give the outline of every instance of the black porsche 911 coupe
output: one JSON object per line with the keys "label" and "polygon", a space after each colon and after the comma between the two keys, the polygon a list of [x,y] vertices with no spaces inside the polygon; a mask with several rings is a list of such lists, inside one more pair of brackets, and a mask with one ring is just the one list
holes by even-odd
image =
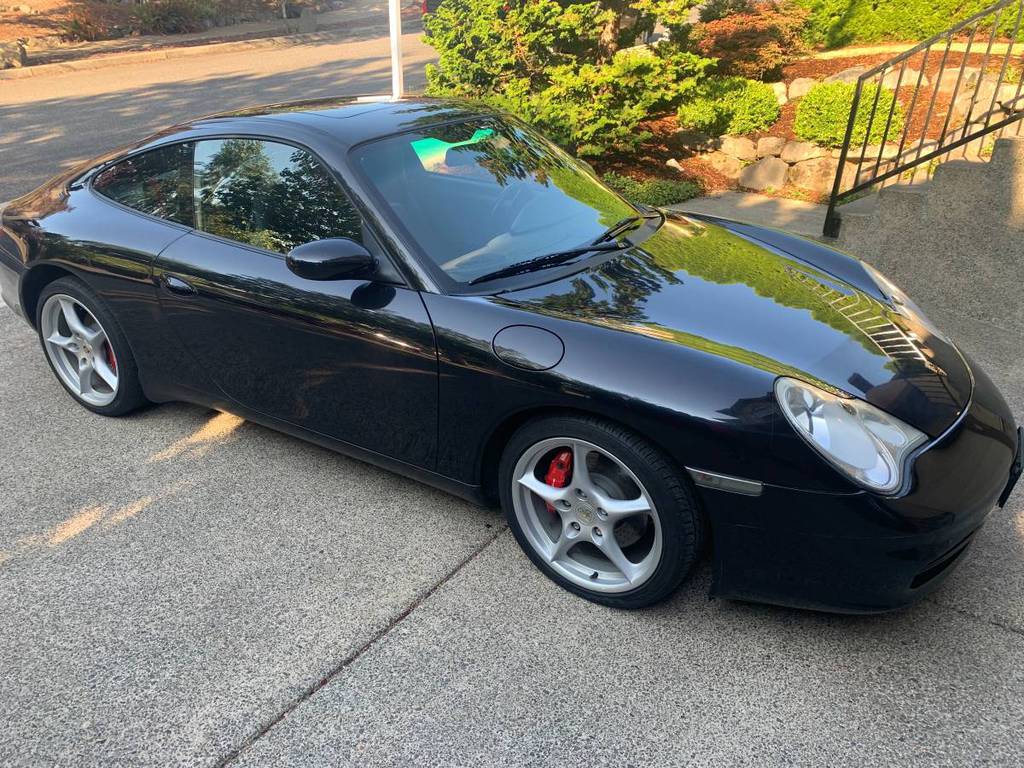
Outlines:
{"label": "black porsche 911 coupe", "polygon": [[715,595],[839,611],[872,612],[904,606],[935,588],[959,560],[991,510],[1005,502],[1021,470],[1021,432],[993,383],[892,284],[866,264],[811,241],[744,224],[635,206],[604,186],[591,170],[510,117],[458,102],[421,99],[390,102],[357,99],[278,105],[196,120],[74,169],[2,209],[0,284],[4,300],[34,327],[57,379],[80,404],[101,415],[124,415],[147,403],[184,400],[228,411],[482,502],[499,501],[523,550],[555,583],[596,602],[627,608],[649,605],[672,594],[710,543]]}

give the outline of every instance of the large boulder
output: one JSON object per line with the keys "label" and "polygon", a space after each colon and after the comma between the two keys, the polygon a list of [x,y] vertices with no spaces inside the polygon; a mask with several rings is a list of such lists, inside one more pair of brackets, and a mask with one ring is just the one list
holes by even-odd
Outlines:
{"label": "large boulder", "polygon": [[921,88],[930,85],[930,81],[926,75],[922,75],[919,70],[908,67],[903,72],[901,78],[900,67],[896,67],[886,72],[882,79],[882,84],[884,88],[891,89],[895,89],[898,82],[901,88],[917,86],[919,76]]}
{"label": "large boulder", "polygon": [[[1018,84],[1016,77],[1005,78],[1001,84],[997,75],[989,74],[982,78],[976,89],[977,99],[972,115],[983,116],[992,108],[999,110],[1002,103],[1013,106],[1017,94]],[[992,103],[995,96],[995,104]]]}
{"label": "large boulder", "polygon": [[748,166],[741,171],[739,178],[739,186],[756,191],[763,191],[767,189],[781,189],[786,183],[789,165],[777,157],[766,157]]}
{"label": "large boulder", "polygon": [[780,106],[785,105],[788,101],[787,85],[783,82],[776,82],[770,84],[775,94],[777,102]]}
{"label": "large boulder", "polygon": [[754,161],[757,157],[756,146],[752,140],[748,138],[739,136],[727,136],[721,137],[719,144],[720,151],[743,161]]}
{"label": "large boulder", "polygon": [[835,82],[856,83],[860,76],[867,71],[867,66],[855,66],[843,70],[825,78],[825,82]]}
{"label": "large boulder", "polygon": [[738,178],[743,169],[744,163],[735,157],[720,151],[714,151],[701,156],[701,159],[726,178],[734,180]]}
{"label": "large boulder", "polygon": [[701,132],[684,129],[679,129],[675,135],[675,139],[681,147],[686,149],[691,153],[699,154],[717,148],[718,142],[707,134]]}
{"label": "large boulder", "polygon": [[789,85],[788,90],[788,98],[791,100],[800,98],[805,95],[812,88],[818,83],[816,79],[803,77],[794,79]]}
{"label": "large boulder", "polygon": [[829,151],[825,148],[810,142],[796,141],[787,141],[779,154],[784,161],[791,164],[827,155]]}
{"label": "large boulder", "polygon": [[756,150],[758,159],[773,156],[778,157],[787,141],[783,138],[774,136],[766,136],[758,139]]}
{"label": "large boulder", "polygon": [[22,41],[18,41],[0,42],[0,69],[24,67],[27,63],[27,59],[25,47]]}
{"label": "large boulder", "polygon": [[938,81],[938,91],[941,93],[951,93],[957,86],[958,77],[960,80],[960,84],[957,90],[958,94],[971,90],[976,86],[980,71],[977,67],[965,67],[961,77],[959,67],[951,67],[943,70]]}
{"label": "large boulder", "polygon": [[819,194],[826,194],[831,191],[839,163],[831,157],[819,157],[799,162],[789,167],[788,179],[789,183],[801,189]]}

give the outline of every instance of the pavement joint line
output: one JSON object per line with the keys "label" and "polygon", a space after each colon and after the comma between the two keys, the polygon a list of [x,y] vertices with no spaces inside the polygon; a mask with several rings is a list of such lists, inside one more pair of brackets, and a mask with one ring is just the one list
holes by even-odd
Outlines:
{"label": "pavement joint line", "polygon": [[925,598],[923,602],[927,602],[943,610],[954,613],[971,620],[976,623],[990,626],[998,628],[1024,639],[1024,630],[1005,623],[981,616],[970,611],[940,602],[929,596]]}
{"label": "pavement joint line", "polygon": [[428,589],[419,595],[394,618],[356,650],[343,659],[316,682],[305,690],[254,733],[247,737],[235,748],[215,763],[216,768],[223,768],[233,763],[258,741],[283,721],[302,704],[331,682],[347,668],[386,637],[417,608],[421,605],[477,558],[501,536],[508,528],[507,523],[498,526],[496,531]]}

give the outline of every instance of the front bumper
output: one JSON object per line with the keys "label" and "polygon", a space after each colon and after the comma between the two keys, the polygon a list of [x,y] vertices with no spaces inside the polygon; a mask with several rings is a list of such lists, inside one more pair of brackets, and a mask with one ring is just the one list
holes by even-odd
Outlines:
{"label": "front bumper", "polygon": [[957,425],[919,456],[914,465],[914,485],[910,492],[899,498],[883,498],[864,492],[845,494],[817,493],[767,486],[759,497],[742,496],[704,488],[699,489],[712,523],[715,550],[712,595],[838,612],[865,613],[888,611],[912,604],[937,588],[960,561],[991,510],[1007,501],[1020,474],[1022,431],[1017,428],[1000,393],[975,366],[975,397]]}

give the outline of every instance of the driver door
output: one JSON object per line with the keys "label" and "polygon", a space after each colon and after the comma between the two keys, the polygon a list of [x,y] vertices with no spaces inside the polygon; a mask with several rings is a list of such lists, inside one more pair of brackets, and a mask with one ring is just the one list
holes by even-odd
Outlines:
{"label": "driver door", "polygon": [[[419,293],[406,287],[334,179],[308,151],[288,144],[254,139],[232,138],[198,141],[195,150],[195,230],[162,252],[155,265],[163,317],[220,392],[245,408],[390,457],[431,469],[435,461],[438,375],[433,329]],[[302,243],[327,237],[347,237],[363,243],[383,264],[378,280],[310,281],[294,275],[285,264],[284,253]]]}

